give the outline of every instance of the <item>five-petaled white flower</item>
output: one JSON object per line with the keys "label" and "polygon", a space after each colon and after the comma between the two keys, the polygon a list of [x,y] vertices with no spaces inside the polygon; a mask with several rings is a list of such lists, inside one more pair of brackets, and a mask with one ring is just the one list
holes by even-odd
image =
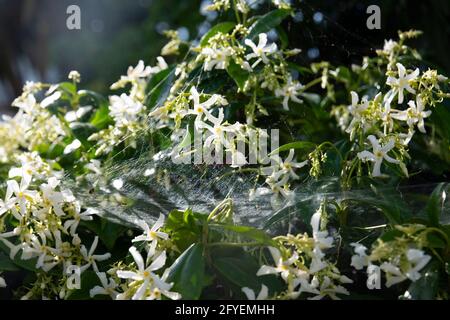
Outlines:
{"label": "five-petaled white flower", "polygon": [[297,103],[302,103],[302,100],[297,96],[299,96],[301,92],[299,92],[303,89],[303,85],[298,82],[293,80],[291,76],[287,80],[286,84],[282,87],[278,89],[275,90],[275,95],[278,97],[284,97],[283,102],[283,107],[285,110],[289,110],[289,101],[291,100]]}
{"label": "five-petaled white flower", "polygon": [[118,286],[118,285],[114,279],[110,278],[108,279],[106,273],[102,272],[98,272],[97,275],[100,280],[101,284],[101,286],[96,286],[90,290],[90,297],[92,298],[96,296],[97,295],[109,295],[114,301],[119,293],[116,290]]}
{"label": "five-petaled white flower", "polygon": [[98,236],[96,236],[93,242],[89,251],[89,253],[84,245],[81,246],[80,251],[84,259],[87,263],[87,264],[81,267],[81,271],[83,272],[92,265],[95,272],[99,272],[96,262],[99,261],[99,262],[104,261],[110,258],[112,254],[108,253],[97,255],[94,254],[98,244]]}
{"label": "five-petaled white flower", "polygon": [[398,120],[402,121],[406,121],[409,127],[413,127],[415,123],[421,133],[426,133],[424,119],[430,116],[432,112],[431,110],[425,111],[425,107],[424,102],[421,95],[417,95],[416,102],[412,101],[408,102],[409,107],[407,110],[401,111],[397,113],[392,115],[392,117]]}
{"label": "five-petaled white flower", "polygon": [[395,141],[392,139],[382,147],[379,142],[375,136],[371,135],[368,138],[372,145],[373,152],[365,151],[358,153],[358,158],[364,161],[369,161],[374,162],[374,165],[372,173],[372,177],[378,177],[383,176],[381,172],[381,165],[384,159],[389,162],[396,164],[400,164],[399,160],[394,159],[388,155],[388,152],[393,149],[395,145]]}
{"label": "five-petaled white flower", "polygon": [[[134,281],[142,281],[142,283],[138,283],[139,286],[131,298],[133,300],[140,300],[152,297],[154,299],[160,297],[159,292],[174,300],[181,298],[178,293],[170,292],[172,285],[167,283],[156,274],[153,272],[160,269],[165,265],[166,259],[166,252],[164,251],[159,254],[147,268],[145,264],[142,256],[135,247],[131,247],[129,251],[133,257],[136,264],[137,270],[135,271],[129,271],[121,270],[117,271],[117,277],[124,279],[128,279]],[[124,298],[125,293],[118,296],[118,299]],[[146,292],[150,290],[150,297],[148,297]],[[157,295],[155,298],[155,292]]]}
{"label": "five-petaled white flower", "polygon": [[204,102],[200,103],[200,95],[194,85],[190,90],[190,98],[193,102],[194,106],[186,113],[189,114],[195,115],[197,116],[194,123],[197,130],[202,119],[204,115],[209,114],[208,109],[217,104],[224,105],[222,106],[229,104],[224,98],[216,94],[211,96],[211,98]]}
{"label": "five-petaled white flower", "polygon": [[251,48],[253,52],[247,55],[245,59],[249,60],[254,58],[258,59],[253,63],[251,67],[254,68],[262,61],[264,64],[268,64],[269,60],[267,56],[276,52],[277,50],[277,45],[274,43],[267,45],[268,40],[266,32],[259,34],[259,42],[257,46],[252,40],[248,39],[245,40],[245,44]]}
{"label": "five-petaled white flower", "polygon": [[398,69],[398,78],[393,77],[389,76],[386,82],[389,86],[393,87],[393,95],[398,94],[398,104],[402,104],[404,100],[404,90],[407,90],[409,93],[414,94],[416,93],[416,90],[411,87],[411,83],[417,78],[420,72],[418,68],[414,71],[412,73],[408,74],[405,68],[401,63],[397,63],[396,65]]}
{"label": "five-petaled white flower", "polygon": [[289,259],[285,260],[282,257],[280,251],[276,248],[272,247],[268,247],[269,250],[276,265],[275,267],[265,265],[261,266],[257,273],[257,276],[261,276],[271,274],[280,274],[282,278],[286,281],[288,281],[288,277],[294,273],[295,271],[292,265],[299,259],[298,254],[295,252]]}
{"label": "five-petaled white flower", "polygon": [[148,253],[149,257],[153,256],[155,254],[157,245],[159,239],[168,240],[168,234],[163,232],[159,231],[164,224],[164,215],[160,214],[159,218],[151,228],[148,225],[144,220],[137,221],[137,224],[144,230],[144,234],[136,237],[131,242],[136,242],[143,241],[150,242],[150,245]]}
{"label": "five-petaled white flower", "polygon": [[268,288],[266,285],[262,284],[261,290],[257,296],[256,297],[255,291],[247,287],[242,288],[242,290],[248,299],[249,300],[267,300],[268,298],[268,292],[269,294]]}

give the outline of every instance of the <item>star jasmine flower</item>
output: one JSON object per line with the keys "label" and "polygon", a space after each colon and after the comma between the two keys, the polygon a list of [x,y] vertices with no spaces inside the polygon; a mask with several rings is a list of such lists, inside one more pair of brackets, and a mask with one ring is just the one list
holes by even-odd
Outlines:
{"label": "star jasmine flower", "polygon": [[319,288],[319,280],[315,277],[314,277],[312,282],[314,282],[318,288],[320,292],[320,294],[311,298],[307,298],[310,300],[319,300],[327,296],[334,300],[340,300],[340,298],[336,295],[339,294],[349,295],[349,293],[347,289],[340,285],[335,285],[328,276],[324,276],[323,280],[321,282]]}
{"label": "star jasmine flower", "polygon": [[93,219],[93,215],[97,214],[99,212],[94,209],[90,208],[83,212],[84,213],[79,213],[78,209],[73,211],[72,215],[73,219],[67,220],[64,223],[64,230],[69,231],[72,236],[76,234],[76,230],[81,220],[82,221],[92,221]]}
{"label": "star jasmine flower", "polygon": [[374,167],[372,173],[372,177],[379,177],[383,175],[380,170],[383,160],[396,164],[400,164],[400,161],[394,159],[388,155],[388,152],[393,149],[395,145],[395,141],[392,139],[386,144],[382,147],[376,137],[371,134],[368,138],[372,145],[373,151],[374,152],[364,151],[358,153],[358,157],[363,161],[369,161],[374,162]]}
{"label": "star jasmine flower", "polygon": [[224,113],[223,108],[220,108],[218,117],[215,117],[207,113],[205,114],[207,118],[213,125],[213,127],[205,122],[199,122],[199,128],[203,128],[209,130],[209,136],[205,139],[204,144],[204,149],[210,149],[211,144],[215,144],[217,149],[221,144],[227,148],[231,148],[231,143],[225,133],[229,133],[233,134],[239,131],[242,125],[238,122],[232,125],[224,124]]}
{"label": "star jasmine flower", "polygon": [[145,108],[140,102],[136,101],[125,93],[120,96],[110,96],[110,104],[109,108],[111,117],[113,118],[118,126],[126,126],[131,123],[136,121],[140,112]]}
{"label": "star jasmine flower", "polygon": [[61,96],[61,92],[59,91],[56,92],[47,97],[43,100],[41,101],[40,105],[42,108],[46,108],[56,102]]}
{"label": "star jasmine flower", "polygon": [[358,243],[351,243],[350,245],[355,248],[354,249],[355,255],[352,256],[351,260],[351,264],[355,269],[360,270],[362,269],[369,264],[369,260],[367,255],[366,252],[367,248],[364,246]]}
{"label": "star jasmine flower", "polygon": [[231,48],[225,47],[227,48],[220,48],[216,49],[210,48],[203,48],[201,54],[201,55],[205,57],[204,71],[210,71],[214,69],[223,70],[227,68],[229,64],[229,59],[234,53]]}
{"label": "star jasmine flower", "polygon": [[387,262],[383,262],[380,266],[380,269],[384,271],[386,275],[386,287],[390,287],[407,279],[407,278],[401,271],[399,267],[391,263]]}
{"label": "star jasmine flower", "polygon": [[88,253],[86,246],[84,245],[81,246],[80,251],[84,259],[87,263],[87,264],[81,267],[81,271],[83,272],[84,271],[92,265],[95,272],[99,272],[96,262],[98,261],[99,262],[104,261],[110,258],[112,254],[108,253],[107,253],[99,255],[95,255],[94,253],[98,245],[98,236],[95,236],[94,240]]}
{"label": "star jasmine flower", "polygon": [[[296,180],[300,178],[299,177],[294,171],[294,169],[298,169],[302,168],[308,164],[308,160],[299,163],[294,161],[295,153],[294,149],[290,149],[289,152],[288,156],[284,161],[278,156],[273,157],[273,158],[277,164],[278,168],[285,174],[289,175],[292,178]],[[276,171],[275,167],[271,167],[274,168],[274,172],[277,172]]]}
{"label": "star jasmine flower", "polygon": [[20,210],[20,214],[25,217],[27,212],[26,208],[28,201],[32,201],[36,198],[38,194],[36,191],[32,191],[28,190],[29,184],[26,179],[22,179],[20,185],[15,180],[11,180],[7,181],[7,190],[6,194],[10,196],[13,192],[18,202]]}
{"label": "star jasmine flower", "polygon": [[351,93],[351,105],[347,107],[349,111],[353,118],[352,119],[346,130],[347,133],[351,134],[351,140],[353,139],[354,135],[354,130],[357,125],[363,125],[364,123],[364,114],[369,107],[369,102],[366,96],[361,99],[361,103],[359,103],[359,97],[357,93],[353,91]]}
{"label": "star jasmine flower", "polygon": [[193,86],[190,90],[190,99],[193,101],[194,107],[186,113],[189,114],[196,115],[195,123],[197,130],[203,116],[208,113],[208,109],[214,105],[218,104],[222,105],[226,105],[229,103],[224,98],[218,95],[214,95],[206,101],[200,104],[200,96],[196,88]]}
{"label": "star jasmine flower", "polygon": [[417,126],[420,132],[426,133],[424,119],[430,116],[432,112],[431,110],[424,111],[425,107],[424,102],[421,95],[416,96],[416,102],[412,101],[408,101],[409,108],[394,115],[392,117],[398,120],[402,121],[406,121],[409,127],[413,127],[417,122]]}
{"label": "star jasmine flower", "polygon": [[[172,285],[166,283],[153,272],[161,269],[165,265],[166,259],[166,252],[164,251],[159,254],[147,268],[145,264],[142,256],[135,247],[131,247],[129,251],[132,255],[136,264],[137,271],[125,271],[121,270],[117,271],[117,275],[119,278],[137,281],[137,289],[131,298],[133,300],[141,300],[145,299],[148,290],[152,291],[152,294],[155,295],[154,289],[158,288],[160,292],[169,292]],[[123,293],[120,298],[124,297]]]}
{"label": "star jasmine flower", "polygon": [[269,294],[268,288],[266,285],[262,284],[262,287],[257,297],[253,289],[251,289],[247,287],[242,288],[242,290],[246,296],[248,300],[267,300],[268,298],[268,292]]}
{"label": "star jasmine flower", "polygon": [[7,189],[4,201],[0,199],[0,218],[7,212],[14,208],[17,202],[17,198],[15,197],[11,197],[13,196],[13,192],[12,188],[7,188]]}
{"label": "star jasmine flower", "polygon": [[423,269],[431,259],[431,256],[425,254],[422,250],[414,249],[409,249],[406,255],[408,260],[411,264],[411,268],[408,269],[405,273],[405,274],[410,280],[415,281],[416,281],[421,278],[421,274],[418,272]]}
{"label": "star jasmine flower", "polygon": [[56,190],[60,183],[58,179],[54,177],[49,178],[47,183],[41,185],[40,187],[44,201],[48,204],[52,206],[55,212],[59,216],[63,216],[66,214],[63,210],[63,206],[67,203],[75,201],[75,197],[73,195],[69,190],[61,191],[61,192]]}
{"label": "star jasmine flower", "polygon": [[292,265],[299,259],[298,254],[295,252],[289,259],[285,260],[282,257],[280,251],[276,248],[272,247],[268,247],[269,250],[276,265],[275,267],[265,265],[261,266],[256,275],[259,276],[270,274],[280,274],[283,279],[287,281],[289,276],[293,274],[293,269]]}
{"label": "star jasmine flower", "polygon": [[102,272],[97,272],[97,275],[101,283],[101,286],[96,286],[90,290],[90,297],[92,298],[96,296],[97,295],[109,295],[114,301],[119,293],[119,292],[116,291],[118,284],[111,278],[108,279],[106,273]]}
{"label": "star jasmine flower", "polygon": [[252,40],[248,39],[245,40],[245,44],[250,47],[253,51],[253,53],[248,54],[245,59],[249,60],[254,58],[258,58],[257,59],[250,68],[255,68],[261,61],[265,64],[269,63],[267,56],[272,54],[277,51],[277,45],[274,43],[267,45],[268,40],[266,33],[262,33],[258,35],[259,39],[259,42],[257,46]]}
{"label": "star jasmine flower", "polygon": [[121,76],[120,80],[112,84],[110,88],[114,90],[125,87],[126,84],[132,82],[137,82],[141,80],[139,79],[147,78],[152,72],[152,68],[148,66],[145,66],[144,62],[140,59],[136,67],[129,66],[126,76]]}
{"label": "star jasmine flower", "polygon": [[148,255],[151,256],[155,255],[157,244],[159,239],[167,240],[169,236],[167,235],[169,234],[159,231],[163,226],[165,217],[161,213],[159,217],[151,229],[148,225],[143,219],[136,222],[143,230],[145,234],[135,237],[131,242],[136,242],[143,241],[150,242],[150,245]]}
{"label": "star jasmine flower", "polygon": [[291,100],[297,103],[302,103],[302,100],[297,96],[299,96],[301,92],[299,92],[303,89],[303,85],[298,82],[293,80],[291,76],[287,80],[286,84],[282,87],[278,89],[275,90],[275,95],[278,97],[284,97],[283,102],[283,107],[285,110],[289,110],[289,101]]}
{"label": "star jasmine flower", "polygon": [[168,65],[164,59],[163,57],[159,56],[157,58],[157,65],[154,67],[152,67],[150,72],[151,74],[155,74],[167,69],[168,69],[169,66]]}
{"label": "star jasmine flower", "polygon": [[386,84],[392,87],[393,93],[394,95],[398,94],[398,104],[402,104],[404,100],[404,90],[405,90],[412,94],[416,94],[416,90],[411,87],[411,82],[417,79],[420,72],[419,68],[415,69],[412,73],[408,74],[405,68],[401,63],[397,63],[396,65],[398,69],[398,78],[393,77],[389,76],[386,82]]}

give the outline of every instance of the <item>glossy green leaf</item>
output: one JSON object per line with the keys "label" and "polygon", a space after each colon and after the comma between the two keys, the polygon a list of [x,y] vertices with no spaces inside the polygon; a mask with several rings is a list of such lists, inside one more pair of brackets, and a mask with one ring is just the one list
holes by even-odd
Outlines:
{"label": "glossy green leaf", "polygon": [[203,255],[203,246],[200,244],[193,244],[173,263],[169,270],[168,281],[174,283],[172,290],[181,294],[183,299],[188,300],[194,300],[199,299],[203,289],[204,283],[205,267],[205,263]]}
{"label": "glossy green leaf", "polygon": [[175,69],[172,67],[161,71],[153,76],[149,82],[147,88],[148,93],[145,102],[145,104],[149,110],[151,110],[162,105],[167,98],[169,94],[175,78]]}
{"label": "glossy green leaf", "polygon": [[220,33],[226,34],[234,28],[236,24],[233,22],[222,22],[212,27],[202,38],[200,42],[200,47],[204,47],[209,44],[208,43],[209,39],[210,39],[217,34]]}
{"label": "glossy green leaf", "polygon": [[292,12],[289,10],[283,9],[279,9],[268,13],[262,17],[250,28],[248,37],[246,38],[250,39],[255,40],[259,34],[268,32],[274,28],[280,25],[284,19],[288,17]]}

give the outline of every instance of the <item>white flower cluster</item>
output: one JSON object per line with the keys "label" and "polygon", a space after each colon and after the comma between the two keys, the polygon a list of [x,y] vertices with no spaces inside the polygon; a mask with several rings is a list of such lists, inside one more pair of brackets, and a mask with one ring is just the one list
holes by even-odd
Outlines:
{"label": "white flower cluster", "polygon": [[[339,299],[338,294],[348,295],[350,293],[341,285],[354,282],[344,275],[341,275],[338,269],[332,263],[325,259],[325,255],[324,250],[329,249],[333,247],[333,238],[329,236],[328,231],[321,229],[321,222],[322,209],[321,208],[312,216],[311,223],[314,237],[310,238],[306,235],[290,236],[284,237],[285,243],[294,248],[292,253],[291,249],[286,250],[284,256],[278,248],[268,247],[276,266],[267,265],[263,265],[257,273],[258,277],[270,274],[279,274],[286,283],[288,288],[282,297],[289,299],[297,299],[303,292],[315,295],[308,298],[314,300],[321,299],[327,296],[333,299]],[[254,298],[255,294],[250,288],[242,288],[249,298]],[[267,290],[263,286],[259,298],[263,299],[267,298]],[[309,260],[309,266],[305,263]]]}
{"label": "white flower cluster", "polygon": [[142,221],[137,222],[144,232],[143,234],[133,239],[133,242],[143,242],[147,250],[147,256],[145,260],[139,251],[135,246],[130,247],[129,251],[134,260],[134,264],[130,265],[125,268],[122,266],[111,269],[108,273],[111,275],[109,279],[106,273],[97,273],[102,285],[94,287],[90,292],[91,297],[98,295],[108,295],[115,300],[159,300],[164,296],[170,299],[175,300],[181,299],[181,295],[170,290],[174,284],[166,282],[169,274],[169,269],[166,269],[160,277],[155,272],[163,268],[166,262],[166,251],[158,249],[158,241],[169,239],[169,235],[159,230],[164,224],[164,216],[161,214],[156,223],[150,228],[146,222]]}
{"label": "white flower cluster", "polygon": [[[369,276],[377,276],[380,270],[384,272],[386,277],[386,287],[390,287],[394,285],[409,279],[413,282],[419,280],[422,276],[420,272],[428,263],[432,257],[424,253],[424,251],[413,247],[405,248],[396,254],[387,256],[379,257],[375,250],[369,256],[367,253],[367,248],[361,244],[357,243],[352,243],[355,253],[352,257],[351,265],[358,270],[362,270],[365,266]],[[380,279],[370,279],[375,283],[382,280]],[[385,259],[385,261],[378,265],[374,263]]]}
{"label": "white flower cluster", "polygon": [[66,135],[61,122],[58,117],[52,114],[47,108],[54,103],[61,97],[61,94],[54,85],[47,92],[47,97],[40,102],[35,99],[35,93],[43,89],[45,85],[38,83],[34,83],[28,82],[24,87],[24,93],[11,104],[19,109],[14,117],[3,116],[3,121],[0,121],[0,162],[5,163],[14,159],[9,158],[18,152],[19,148],[33,149],[43,144],[48,143],[53,146],[59,143]]}
{"label": "white flower cluster", "polygon": [[[403,160],[409,157],[406,148],[417,130],[422,133],[426,133],[425,119],[429,117],[432,112],[429,107],[434,105],[436,101],[435,95],[439,93],[439,83],[448,80],[439,75],[435,71],[429,70],[421,74],[418,68],[409,72],[401,63],[396,63],[396,71],[388,70],[386,83],[391,89],[385,94],[380,92],[371,100],[367,97],[360,99],[356,92],[351,92],[351,105],[345,110],[335,111],[340,125],[350,136],[351,141],[356,139],[361,144],[367,138],[373,151],[364,150],[358,153],[358,158],[364,162],[368,161],[373,162],[372,177],[382,177],[381,167],[384,160],[393,164],[398,165],[407,176],[407,170]],[[408,108],[403,109],[403,103],[407,101]],[[392,107],[396,104],[398,109]]]}
{"label": "white flower cluster", "polygon": [[129,94],[124,93],[119,96],[115,95],[109,97],[109,115],[114,120],[114,124],[105,129],[90,136],[88,140],[93,141],[97,141],[98,148],[96,150],[96,155],[108,154],[112,149],[120,143],[124,141],[127,146],[136,147],[136,140],[139,133],[144,129],[146,117],[146,110],[144,103],[146,86],[151,77],[159,72],[168,68],[168,65],[162,57],[158,57],[158,64],[154,67],[145,66],[144,62],[140,60],[136,67],[129,67],[126,76],[122,76],[119,80],[110,87],[115,90],[123,88],[130,84],[131,88]]}
{"label": "white flower cluster", "polygon": [[[35,268],[46,273],[59,267],[62,284],[49,284],[53,290],[57,288],[61,299],[65,297],[70,288],[65,284],[70,268],[77,267],[81,273],[90,268],[98,272],[97,262],[106,260],[111,257],[109,253],[101,254],[95,254],[98,243],[98,236],[95,237],[89,249],[82,242],[77,232],[80,221],[91,221],[96,211],[91,209],[82,211],[80,204],[75,198],[70,190],[61,188],[58,179],[36,154],[22,156],[22,166],[10,170],[5,197],[0,203],[0,217],[3,221],[2,228],[4,228],[5,216],[16,225],[13,230],[0,233],[0,240],[9,250],[10,259],[30,260],[35,259]],[[32,288],[23,298],[29,298],[38,296],[48,288],[42,283]],[[40,183],[46,175],[46,182]],[[36,183],[40,187],[35,187]]]}

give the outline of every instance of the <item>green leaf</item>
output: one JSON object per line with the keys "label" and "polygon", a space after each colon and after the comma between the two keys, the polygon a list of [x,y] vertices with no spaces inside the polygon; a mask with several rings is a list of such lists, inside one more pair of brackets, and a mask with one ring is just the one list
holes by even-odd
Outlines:
{"label": "green leaf", "polygon": [[298,142],[294,142],[286,144],[278,148],[270,153],[269,156],[285,151],[289,151],[291,149],[312,149],[316,147],[316,144],[306,141],[296,141]]}
{"label": "green leaf", "polygon": [[248,287],[254,290],[257,290],[261,288],[261,281],[256,275],[259,267],[255,261],[249,257],[245,257],[245,259],[241,256],[237,257],[226,257],[217,259],[213,262],[214,266],[221,275],[228,281],[239,288]]}
{"label": "green leaf", "polygon": [[15,264],[14,264],[6,254],[2,252],[0,252],[0,271],[17,271],[21,269]]}
{"label": "green leaf", "polygon": [[243,90],[245,84],[248,79],[249,75],[248,71],[244,70],[241,66],[237,64],[233,61],[231,61],[227,69],[227,71],[229,75],[236,83],[238,87],[242,90]]}
{"label": "green leaf", "polygon": [[270,245],[274,246],[276,244],[271,237],[267,233],[262,230],[247,226],[242,226],[222,224],[211,224],[209,228],[215,228],[222,229],[233,232],[243,237],[245,237],[261,243],[261,245]]}
{"label": "green leaf", "polygon": [[435,226],[439,225],[439,220],[445,198],[445,192],[447,188],[447,183],[440,183],[434,190],[429,199],[426,206],[425,210],[427,214],[429,221],[431,225]]}
{"label": "green leaf", "polygon": [[259,34],[268,32],[281,24],[283,20],[291,14],[291,10],[283,9],[279,9],[270,12],[258,20],[250,29],[247,38],[253,40],[257,38]]}
{"label": "green leaf", "polygon": [[181,211],[175,210],[169,213],[164,230],[171,233],[171,238],[179,250],[183,251],[196,242],[201,238],[202,230],[202,224],[200,220],[196,218],[192,210],[188,209],[185,211]]}
{"label": "green leaf", "polygon": [[153,76],[147,85],[147,89],[148,93],[146,99],[145,104],[149,110],[151,110],[162,105],[167,98],[170,92],[175,76],[175,69],[172,67],[161,71]]}
{"label": "green leaf", "polygon": [[110,117],[108,104],[107,103],[105,104],[101,104],[100,106],[91,118],[90,123],[99,130],[106,128],[108,125],[113,123],[113,119]]}
{"label": "green leaf", "polygon": [[202,38],[200,42],[200,47],[204,47],[209,44],[208,43],[209,39],[216,35],[216,34],[221,33],[225,34],[232,30],[235,26],[236,24],[233,22],[224,22],[216,25],[211,28]]}
{"label": "green leaf", "polygon": [[205,264],[203,254],[203,246],[200,244],[193,244],[175,261],[169,269],[168,282],[173,282],[174,284],[172,290],[181,294],[183,299],[188,300],[195,300],[199,299],[202,292],[204,283],[203,279],[205,274]]}
{"label": "green leaf", "polygon": [[[36,265],[37,258],[35,258],[28,260],[24,260],[20,259],[21,253],[19,249],[19,252],[15,255],[14,259],[10,261],[17,266],[23,269],[34,272],[36,271],[35,265]],[[9,255],[10,251],[8,247],[1,241],[0,242],[0,250],[1,250],[7,255],[9,260]]]}
{"label": "green leaf", "polygon": [[436,262],[428,264],[430,265],[421,272],[422,276],[418,281],[412,282],[408,289],[410,295],[413,300],[434,300],[438,291],[439,287],[439,266]]}

